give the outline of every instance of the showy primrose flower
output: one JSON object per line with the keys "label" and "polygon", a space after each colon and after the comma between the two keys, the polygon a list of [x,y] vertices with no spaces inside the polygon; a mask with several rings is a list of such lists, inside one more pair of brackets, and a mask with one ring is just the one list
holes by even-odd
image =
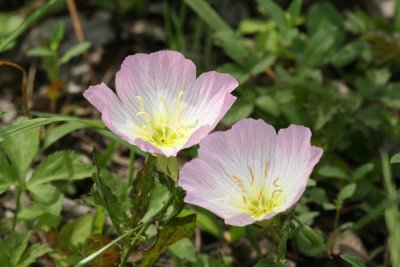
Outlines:
{"label": "showy primrose flower", "polygon": [[286,210],[297,202],[305,190],[309,176],[322,155],[322,149],[310,145],[311,132],[307,127],[293,125],[281,130],[276,134],[275,129],[261,120],[245,119],[235,124],[230,130],[223,132],[214,132],[200,142],[199,157],[186,164],[181,168],[179,183],[186,191],[185,202],[199,206],[209,210],[225,220],[225,224],[244,226],[259,221],[270,219],[277,214]]}
{"label": "showy primrose flower", "polygon": [[128,142],[147,152],[169,156],[174,156],[182,149],[195,145],[203,138],[209,134],[231,106],[236,98],[231,93],[239,84],[231,75],[212,71],[202,74],[196,80],[196,68],[192,61],[185,58],[182,54],[172,51],[161,51],[151,54],[135,54],[126,58],[116,76],[116,87],[117,95],[103,83],[99,85],[88,87],[83,96],[102,113],[102,120],[109,129]]}

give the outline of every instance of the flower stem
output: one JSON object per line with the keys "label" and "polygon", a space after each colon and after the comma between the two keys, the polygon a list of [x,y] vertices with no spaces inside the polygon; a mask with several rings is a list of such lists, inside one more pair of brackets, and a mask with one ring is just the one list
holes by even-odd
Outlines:
{"label": "flower stem", "polygon": [[22,189],[17,186],[16,189],[16,207],[13,219],[12,228],[13,231],[15,231],[17,223],[18,214],[20,209],[21,200],[20,199],[22,195]]}
{"label": "flower stem", "polygon": [[174,192],[162,208],[155,214],[150,218],[144,222],[143,222],[142,226],[133,239],[130,243],[128,247],[125,251],[120,264],[120,267],[122,267],[125,265],[132,250],[137,241],[143,232],[147,230],[147,229],[153,221],[157,216],[164,213],[171,204],[175,198],[176,194],[176,192]]}

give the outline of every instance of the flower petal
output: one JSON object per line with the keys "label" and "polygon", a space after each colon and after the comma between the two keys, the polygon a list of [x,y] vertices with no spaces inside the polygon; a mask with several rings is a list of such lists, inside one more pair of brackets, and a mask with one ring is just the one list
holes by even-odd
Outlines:
{"label": "flower petal", "polygon": [[115,133],[124,139],[129,142],[133,142],[133,138],[129,134],[134,131],[135,126],[135,122],[130,115],[128,110],[124,106],[119,99],[112,90],[107,87],[103,82],[102,84],[94,86],[90,86],[84,93],[84,97],[102,113],[102,119],[106,126]]}
{"label": "flower petal", "polygon": [[189,106],[184,115],[185,119],[189,119],[191,121],[198,121],[198,125],[210,125],[212,130],[218,122],[226,113],[236,99],[231,93],[238,85],[237,80],[229,74],[219,73],[214,71],[210,71],[199,76],[199,77],[194,83],[188,95],[184,97],[184,101],[188,103]]}
{"label": "flower petal", "polygon": [[[310,143],[311,133],[308,128],[294,125],[280,131],[277,136],[274,128],[261,120],[245,119],[235,124],[230,131],[212,133],[200,142],[199,158],[188,163],[181,169],[179,183],[186,191],[186,202],[208,209],[224,219],[227,224],[242,226],[258,221],[270,219],[279,213],[284,211],[294,204],[301,196],[304,191],[309,176],[313,168],[323,154],[320,148],[312,147]],[[261,200],[265,203],[261,207]],[[252,200],[259,204],[253,204]]]}
{"label": "flower petal", "polygon": [[140,110],[140,106],[136,98],[139,95],[143,100],[146,111],[150,113],[155,112],[157,108],[163,105],[160,98],[161,93],[168,103],[178,96],[180,91],[189,89],[196,78],[196,70],[195,66],[191,60],[187,59],[180,53],[173,51],[160,51],[149,54],[136,54],[128,57],[124,60],[120,69],[116,76],[116,86],[118,95],[127,106],[132,107],[132,113],[134,114]]}
{"label": "flower petal", "polygon": [[284,188],[287,199],[286,204],[287,208],[288,208],[297,202],[305,190],[310,174],[322,155],[322,149],[317,147],[313,147],[310,142],[311,138],[311,131],[306,127],[295,125],[290,125],[288,128],[280,130],[278,134],[276,152],[276,158],[273,176],[275,177],[279,177],[280,186]]}

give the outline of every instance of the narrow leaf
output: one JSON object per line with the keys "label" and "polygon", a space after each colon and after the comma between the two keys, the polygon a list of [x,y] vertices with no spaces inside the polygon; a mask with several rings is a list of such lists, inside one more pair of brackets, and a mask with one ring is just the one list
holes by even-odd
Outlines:
{"label": "narrow leaf", "polygon": [[66,63],[71,59],[74,57],[79,55],[86,51],[90,48],[90,43],[86,42],[82,42],[84,43],[80,43],[72,47],[68,50],[65,53],[61,58],[60,61],[62,63]]}

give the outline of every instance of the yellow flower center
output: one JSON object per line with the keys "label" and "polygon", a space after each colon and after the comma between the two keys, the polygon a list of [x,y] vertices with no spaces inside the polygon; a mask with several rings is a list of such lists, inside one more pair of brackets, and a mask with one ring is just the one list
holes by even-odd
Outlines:
{"label": "yellow flower center", "polygon": [[[261,217],[265,215],[270,212],[275,210],[282,206],[284,202],[283,196],[283,192],[282,188],[278,185],[279,178],[276,178],[272,184],[272,188],[266,191],[263,187],[260,191],[259,185],[254,185],[255,178],[253,170],[248,166],[247,166],[250,176],[250,181],[248,186],[246,189],[243,183],[242,179],[235,175],[231,175],[231,177],[239,187],[241,192],[241,197],[242,201],[239,205],[241,209],[248,213],[251,217],[256,219]],[[268,168],[268,163],[266,160],[264,175],[264,179],[267,179]]]}
{"label": "yellow flower center", "polygon": [[144,102],[140,96],[136,97],[140,106],[140,111],[136,113],[136,116],[140,116],[144,118],[145,123],[141,125],[138,133],[141,138],[159,148],[166,149],[172,149],[185,143],[193,132],[193,127],[184,122],[181,115],[186,107],[182,102],[183,91],[181,91],[177,97],[176,100],[172,101],[172,105],[169,106],[163,94],[160,94],[159,97],[162,103],[158,109],[152,116],[147,112],[145,111]]}

